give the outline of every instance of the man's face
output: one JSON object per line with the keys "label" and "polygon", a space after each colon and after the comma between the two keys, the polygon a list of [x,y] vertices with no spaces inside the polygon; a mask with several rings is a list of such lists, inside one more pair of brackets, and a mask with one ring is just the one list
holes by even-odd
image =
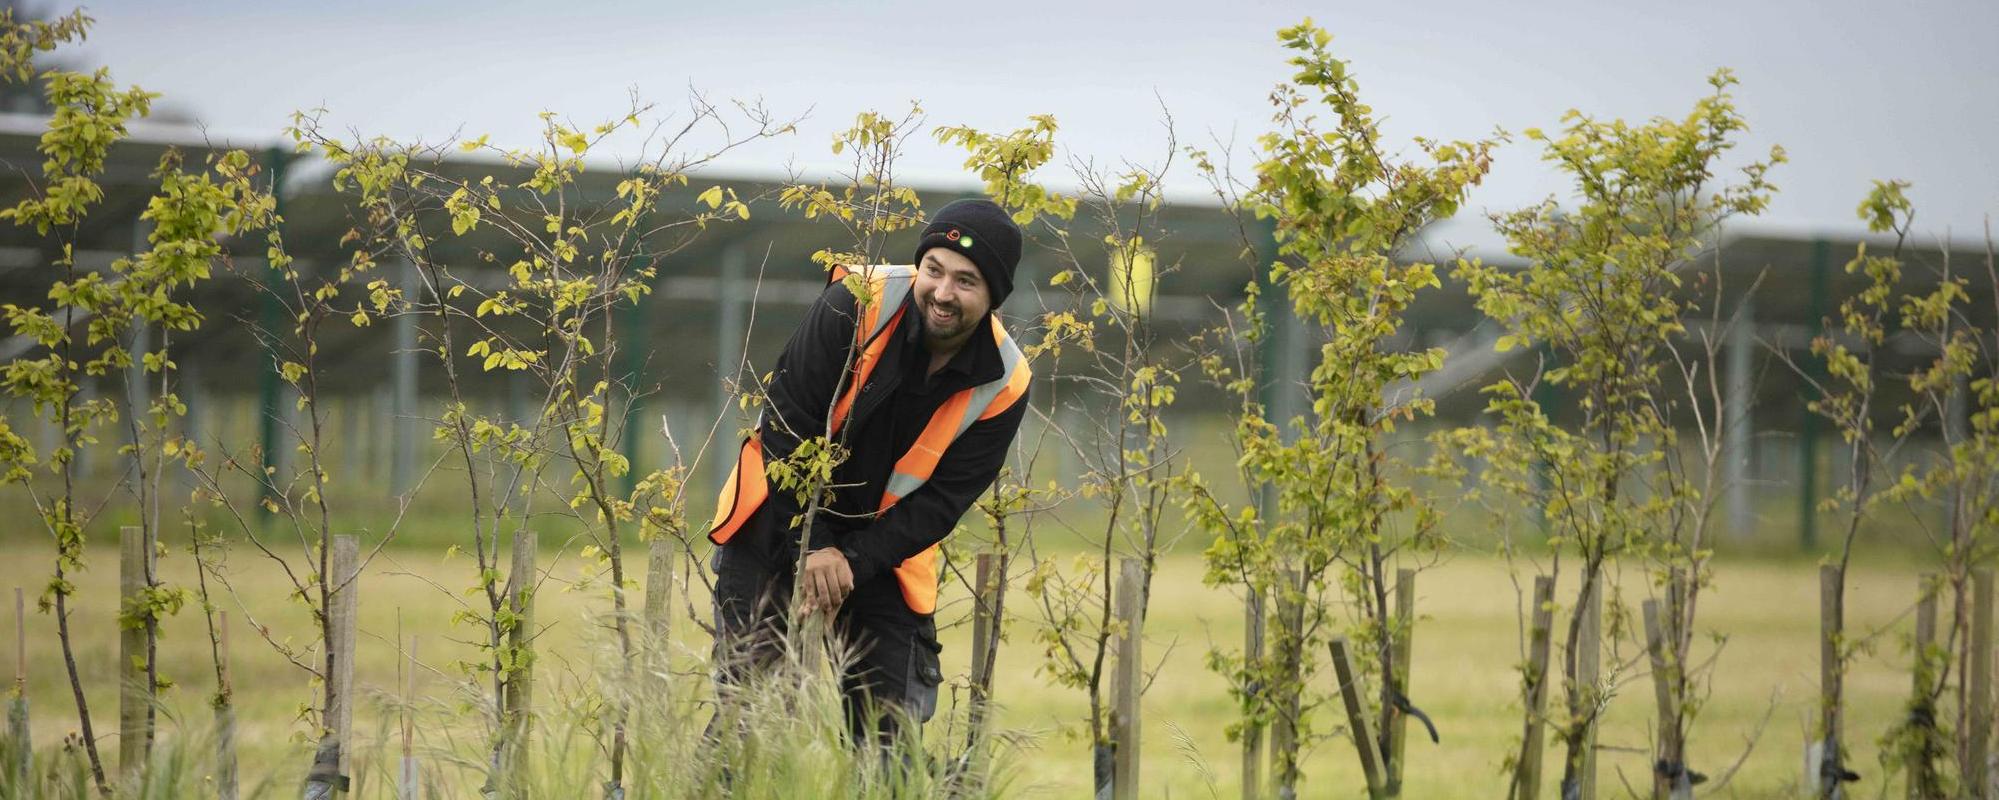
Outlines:
{"label": "man's face", "polygon": [[969,333],[973,327],[990,309],[990,294],[982,275],[968,256],[940,247],[934,247],[925,251],[922,261],[917,267],[913,291],[926,336],[934,340],[952,340]]}

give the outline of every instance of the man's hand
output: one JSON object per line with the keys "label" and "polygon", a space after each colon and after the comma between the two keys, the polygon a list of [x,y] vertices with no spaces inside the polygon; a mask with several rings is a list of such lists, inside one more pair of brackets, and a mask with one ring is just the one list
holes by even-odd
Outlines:
{"label": "man's hand", "polygon": [[843,553],[835,548],[821,548],[810,552],[806,558],[802,580],[803,602],[800,613],[807,614],[822,611],[830,613],[838,609],[853,588],[853,573]]}

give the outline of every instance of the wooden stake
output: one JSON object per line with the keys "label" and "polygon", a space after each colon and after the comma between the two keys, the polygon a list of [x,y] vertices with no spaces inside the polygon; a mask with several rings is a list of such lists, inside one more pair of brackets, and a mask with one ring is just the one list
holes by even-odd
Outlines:
{"label": "wooden stake", "polygon": [[1355,743],[1369,798],[1387,797],[1382,760],[1363,699],[1363,692],[1357,672],[1353,666],[1346,637],[1337,637],[1330,644],[1331,655],[1339,685],[1339,690],[1348,719],[1350,737]]}
{"label": "wooden stake", "polygon": [[[1579,633],[1577,660],[1577,679],[1582,698],[1592,709],[1602,698],[1601,673],[1601,631],[1603,578],[1599,576],[1592,584],[1590,592],[1582,599],[1582,608],[1577,612],[1584,615]],[[1592,719],[1584,735],[1584,746],[1578,771],[1575,800],[1596,800],[1596,742],[1601,720]]]}
{"label": "wooden stake", "polygon": [[[397,612],[396,636],[397,646],[397,683],[399,694],[399,701],[397,709],[398,729],[401,741],[403,755],[407,757],[412,751],[412,735],[409,709],[410,695],[409,683],[414,664],[408,661],[411,653],[404,649],[402,610],[399,606]],[[410,639],[412,648],[414,647],[414,639]]]}
{"label": "wooden stake", "polygon": [[974,595],[971,681],[970,690],[973,737],[983,735],[981,727],[989,701],[999,638],[998,602],[1003,577],[1000,573],[1000,555],[995,553],[980,553],[977,557]]}
{"label": "wooden stake", "polygon": [[1922,576],[1914,636],[1915,666],[1913,670],[1912,705],[1915,730],[1914,735],[1920,737],[1916,753],[1909,759],[1907,793],[1909,800],[1930,800],[1940,795],[1930,756],[1936,733],[1934,725],[1935,708],[1931,698],[1932,685],[1936,677],[1936,660],[1931,656],[1936,643],[1937,600],[1935,590],[1938,585],[1937,577],[1932,574]]}
{"label": "wooden stake", "polygon": [[15,784],[25,790],[33,773],[31,729],[29,723],[29,711],[26,690],[25,602],[23,589],[16,586],[14,593],[17,628],[17,640],[16,644],[17,660],[14,689],[9,708],[9,736],[18,748],[17,761],[13,764]]}
{"label": "wooden stake", "polygon": [[413,755],[403,755],[401,763],[398,786],[398,800],[418,800],[422,797],[421,784],[421,773],[419,765]]}
{"label": "wooden stake", "polygon": [[1843,687],[1843,672],[1839,647],[1843,624],[1842,570],[1838,564],[1821,564],[1820,569],[1820,637],[1821,683],[1819,739],[1808,747],[1806,784],[1813,797],[1834,800],[1842,797],[1841,784],[1837,776],[1841,770],[1841,711]]}
{"label": "wooden stake", "polygon": [[[673,648],[672,637],[673,598],[677,577],[675,573],[679,541],[661,531],[651,530],[652,537],[647,544],[647,571],[639,654],[641,662],[647,664],[640,677],[646,688],[636,690],[632,699],[634,714],[651,715],[662,710],[670,698]],[[641,525],[642,534],[652,526]]]}
{"label": "wooden stake", "polygon": [[1982,797],[1987,793],[1988,768],[1987,759],[1992,718],[1993,573],[1989,567],[1973,571],[1973,606],[1971,610],[1970,657],[1968,684],[1965,691],[1968,715],[1967,750],[1960,762],[1961,786],[1966,797]]}
{"label": "wooden stake", "polygon": [[1140,759],[1140,691],[1143,679],[1142,644],[1143,609],[1140,601],[1144,576],[1143,562],[1136,558],[1122,558],[1119,563],[1119,578],[1116,588],[1114,613],[1121,627],[1115,642],[1117,662],[1112,682],[1113,800],[1134,800],[1138,795]]}
{"label": "wooden stake", "polygon": [[993,553],[979,553],[976,558],[973,617],[972,624],[971,682],[970,689],[974,716],[979,714],[989,692],[992,667],[992,642],[996,640],[993,602],[996,591],[998,555]]}
{"label": "wooden stake", "polygon": [[143,626],[130,624],[126,616],[144,607],[144,595],[146,587],[146,543],[142,528],[134,526],[125,526],[120,528],[120,598],[119,619],[120,639],[118,670],[120,681],[120,771],[130,781],[141,774],[146,757],[146,730],[147,711],[150,706],[150,683],[146,666],[146,634]]}
{"label": "wooden stake", "polygon": [[1674,567],[1668,570],[1667,585],[1667,606],[1665,610],[1669,612],[1666,630],[1675,637],[1668,644],[1676,644],[1680,621],[1685,618],[1685,610],[1688,599],[1688,585],[1685,569],[1680,567]]}
{"label": "wooden stake", "polygon": [[987,724],[996,659],[1003,624],[1002,605],[1005,586],[1005,558],[999,553],[979,553],[976,558],[970,684],[969,689],[970,699],[964,761],[961,773],[966,776],[966,786],[975,789],[981,786],[987,769],[987,748],[983,745],[989,733]]}
{"label": "wooden stake", "polygon": [[[1653,796],[1658,800],[1691,796],[1691,787],[1683,762],[1683,747],[1679,737],[1680,698],[1676,688],[1680,667],[1674,652],[1673,622],[1665,618],[1658,600],[1645,600],[1642,609],[1658,716],[1656,729],[1658,745],[1654,767]],[[1677,599],[1674,587],[1669,586],[1669,602]]]}
{"label": "wooden stake", "polygon": [[402,738],[402,757],[398,785],[398,800],[420,800],[421,771],[413,753],[413,728],[409,711],[412,700],[415,674],[419,663],[418,654],[419,639],[413,636],[410,640],[406,663],[400,665],[404,671],[402,686],[403,701]]}
{"label": "wooden stake", "polygon": [[359,541],[354,535],[333,535],[330,548],[331,596],[327,616],[329,627],[327,644],[331,655],[330,693],[324,724],[328,731],[316,754],[314,768],[308,775],[305,791],[306,799],[332,798],[348,791],[353,755],[352,750],[353,678],[359,591]]}
{"label": "wooden stake", "polygon": [[235,746],[236,730],[233,702],[233,679],[230,668],[230,635],[228,611],[217,611],[217,662],[218,684],[214,707],[217,727],[217,761],[216,774],[219,800],[236,800],[239,794],[238,777],[238,763]]}
{"label": "wooden stake", "polygon": [[1277,597],[1276,620],[1280,630],[1279,645],[1280,670],[1285,682],[1278,699],[1278,715],[1271,732],[1272,779],[1277,797],[1289,799],[1296,796],[1295,779],[1299,771],[1297,761],[1300,744],[1297,735],[1297,724],[1301,711],[1301,693],[1303,621],[1304,610],[1302,603],[1296,596],[1302,589],[1302,576],[1296,570],[1286,570],[1280,575],[1285,591]]}
{"label": "wooden stake", "polygon": [[1554,578],[1544,575],[1535,577],[1532,597],[1526,682],[1526,718],[1521,748],[1511,795],[1515,800],[1530,800],[1538,796],[1541,774],[1545,719],[1545,704],[1551,633]]}
{"label": "wooden stake", "polygon": [[675,540],[663,535],[657,535],[649,542],[647,577],[644,611],[646,627],[652,641],[651,647],[664,659],[671,632],[671,600],[674,589]]}
{"label": "wooden stake", "polygon": [[[1415,570],[1404,568],[1397,571],[1393,614],[1395,635],[1392,648],[1394,671],[1390,685],[1392,694],[1406,701],[1410,694],[1411,659],[1415,616]],[[1386,723],[1385,745],[1380,752],[1386,769],[1385,794],[1391,797],[1400,796],[1406,761],[1406,736],[1409,716],[1391,703],[1383,703],[1382,716]]]}
{"label": "wooden stake", "polygon": [[517,623],[507,634],[507,645],[517,660],[506,680],[504,692],[502,747],[503,763],[501,774],[506,786],[501,795],[511,797],[521,796],[526,778],[528,741],[531,734],[534,672],[533,627],[534,592],[538,579],[536,565],[538,544],[534,532],[521,530],[515,533],[507,595],[508,608],[518,617]]}
{"label": "wooden stake", "polygon": [[[1246,800],[1259,800],[1263,795],[1264,735],[1262,725],[1247,727],[1243,733],[1242,797]],[[1254,665],[1264,658],[1265,617],[1261,593],[1251,588],[1245,599],[1245,661]],[[1257,699],[1264,687],[1252,685],[1245,688],[1246,695]]]}
{"label": "wooden stake", "polygon": [[20,587],[15,587],[14,593],[17,627],[17,665],[15,681],[16,696],[25,696],[26,685],[25,620],[25,609],[24,590]]}

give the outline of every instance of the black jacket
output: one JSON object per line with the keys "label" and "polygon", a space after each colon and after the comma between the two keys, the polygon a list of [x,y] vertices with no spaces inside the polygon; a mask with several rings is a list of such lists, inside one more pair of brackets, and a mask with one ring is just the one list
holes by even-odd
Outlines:
{"label": "black jacket", "polygon": [[[893,567],[945,538],[977,497],[994,482],[1027,408],[1026,394],[998,416],[975,422],[944,452],[928,482],[875,517],[892,465],[916,439],[936,408],[957,391],[1002,378],[1005,370],[986,318],[964,348],[933,376],[924,375],[929,360],[913,310],[913,294],[904,300],[912,309],[889,335],[894,337],[859,394],[838,437],[851,451],[833,473],[833,500],[813,526],[812,548],[836,546],[847,555],[858,591],[871,580],[891,580]],[[855,299],[843,284],[835,281],[817,299],[782,351],[766,389],[767,403],[760,432],[766,460],[775,461],[791,454],[801,438],[822,435],[842,370],[849,362],[858,320]],[[767,502],[744,527],[756,537],[755,548],[776,557],[796,558],[797,530],[790,523],[803,512],[795,493],[772,486]]]}

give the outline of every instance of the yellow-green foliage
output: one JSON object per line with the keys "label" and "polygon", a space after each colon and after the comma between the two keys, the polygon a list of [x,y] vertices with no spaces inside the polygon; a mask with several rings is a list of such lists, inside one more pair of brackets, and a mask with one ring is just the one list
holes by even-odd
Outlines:
{"label": "yellow-green foliage", "polygon": [[[634,668],[624,548],[626,536],[687,538],[684,463],[636,475],[624,448],[644,433],[613,410],[651,392],[634,367],[639,343],[624,343],[620,316],[638,307],[659,282],[661,261],[712,226],[749,219],[751,201],[720,185],[704,189],[686,209],[663,204],[666,193],[689,186],[692,171],[736,147],[791,130],[756,106],[737,108],[748,124],[732,130],[722,111],[696,98],[676,137],[654,138],[649,106],[634,102],[628,113],[585,129],[545,112],[535,146],[503,149],[482,136],[441,148],[383,138],[349,141],[327,134],[316,114],[299,114],[291,131],[302,152],[318,153],[334,165],[333,188],[352,195],[366,218],[343,244],[356,244],[348,269],[312,298],[329,303],[347,280],[387,258],[407,264],[404,276],[374,279],[342,315],[357,326],[388,315],[424,318],[434,340],[426,351],[440,362],[450,396],[432,436],[447,445],[466,482],[476,604],[462,606],[453,620],[480,633],[460,669],[488,683],[492,734],[501,737],[510,687],[528,679],[543,660],[512,597],[538,595],[542,574],[502,574],[501,542],[535,524],[544,532],[557,516],[581,535],[584,555],[606,566],[610,624],[628,670]],[[521,372],[541,401],[520,420],[473,414],[461,391],[461,371]],[[640,140],[641,157],[617,176],[613,200],[590,197],[579,186],[590,150],[621,137]],[[493,174],[469,178],[443,164],[442,150],[490,155],[527,177],[510,181]],[[628,709],[616,704],[603,711],[605,748],[620,765],[630,741]],[[481,270],[506,277],[497,287],[468,273],[438,246],[447,219],[453,244],[471,249]],[[681,137],[708,127],[722,131],[721,140],[704,151],[686,147]],[[509,753],[509,742],[493,741],[491,753]]]}
{"label": "yellow-green foliage", "polygon": [[[1440,286],[1432,264],[1398,258],[1395,252],[1425,225],[1449,216],[1489,168],[1493,142],[1415,142],[1423,158],[1404,160],[1383,145],[1372,109],[1361,101],[1357,83],[1331,49],[1331,36],[1308,20],[1278,32],[1297,72],[1273,93],[1275,130],[1261,137],[1256,186],[1243,201],[1256,217],[1274,222],[1279,258],[1268,266],[1269,283],[1286,289],[1290,303],[1268,314],[1294,314],[1318,333],[1319,346],[1308,380],[1310,411],[1292,419],[1270,419],[1249,372],[1214,355],[1203,363],[1211,380],[1237,396],[1235,439],[1244,483],[1273,495],[1275,516],[1266,518],[1254,507],[1229,508],[1197,481],[1189,481],[1185,507],[1214,538],[1207,552],[1210,584],[1235,586],[1270,605],[1297,604],[1304,612],[1302,629],[1273,624],[1270,645],[1260,657],[1221,647],[1211,654],[1211,666],[1228,677],[1243,716],[1230,727],[1237,734],[1283,721],[1308,737],[1326,729],[1310,711],[1331,696],[1315,683],[1327,641],[1348,634],[1361,646],[1364,670],[1379,673],[1389,666],[1389,643],[1396,636],[1385,601],[1397,566],[1413,566],[1438,552],[1437,517],[1429,500],[1408,489],[1407,468],[1382,447],[1398,423],[1431,414],[1430,398],[1393,396],[1391,389],[1442,367],[1442,348],[1402,351],[1391,344],[1418,293]],[[1253,283],[1242,311],[1257,342],[1268,334],[1260,289]],[[1294,753],[1275,753],[1279,785],[1295,786],[1303,768]],[[1279,720],[1293,707],[1304,708],[1295,720]]]}
{"label": "yellow-green foliage", "polygon": [[[66,670],[76,672],[68,622],[74,575],[85,568],[85,532],[103,501],[79,495],[74,466],[81,450],[98,445],[101,432],[120,418],[111,399],[84,399],[85,381],[125,369],[128,382],[158,381],[160,389],[143,409],[129,409],[120,453],[132,456],[140,474],[127,486],[144,510],[157,509],[158,479],[170,459],[183,467],[200,464],[201,454],[189,441],[167,434],[169,422],[187,411],[171,388],[170,336],[199,327],[203,314],[176,296],[210,276],[211,262],[222,253],[218,240],[269,225],[273,207],[268,197],[252,186],[250,159],[239,151],[213,157],[201,170],[187,171],[178,152],[168,150],[154,175],[161,186],[139,217],[152,223],[145,252],[112,262],[109,272],[81,269],[74,258],[78,230],[105,193],[96,181],[113,146],[126,138],[130,121],[148,115],[155,95],[136,87],[119,88],[105,68],[89,73],[52,69],[36,72],[35,57],[84,37],[92,20],[79,10],[52,22],[16,19],[14,9],[0,10],[0,74],[15,82],[40,78],[52,111],[37,147],[46,159],[28,197],[0,211],[0,217],[47,238],[55,255],[46,306],[4,305],[3,311],[13,335],[38,347],[10,360],[0,375],[0,390],[59,432],[59,441],[45,454],[15,432],[16,424],[0,416],[0,477],[29,490],[40,524],[56,542],[54,568],[39,598],[40,608],[57,616]],[[148,572],[144,587],[121,608],[120,627],[145,631],[149,651],[161,619],[177,612],[186,600],[183,591],[160,582]],[[134,355],[131,343],[136,331],[161,332],[161,350]],[[102,787],[105,775],[94,739],[83,744],[92,780]],[[145,550],[158,546],[157,513],[141,514]],[[93,730],[86,696],[77,691],[74,703],[87,738]],[[154,686],[170,683],[143,654],[140,660]]]}
{"label": "yellow-green foliage", "polygon": [[[1702,443],[1703,461],[1688,464],[1678,456],[1680,431],[1670,422],[1675,408],[1688,407],[1710,419],[1720,416],[1697,395],[1671,397],[1661,369],[1696,361],[1703,375],[1714,365],[1673,349],[1691,309],[1679,274],[1714,236],[1724,218],[1761,212],[1774,189],[1765,174],[1785,157],[1780,147],[1740,168],[1740,180],[1719,179],[1723,159],[1746,126],[1728,91],[1736,79],[1725,69],[1710,77],[1711,92],[1681,119],[1659,118],[1637,125],[1567,112],[1558,134],[1528,128],[1524,136],[1574,182],[1571,202],[1554,199],[1492,217],[1512,253],[1528,261],[1523,270],[1461,260],[1456,273],[1476,299],[1477,307],[1502,327],[1496,348],[1539,347],[1546,357],[1484,388],[1493,427],[1459,430],[1437,438],[1438,447],[1486,462],[1481,480],[1511,496],[1494,512],[1507,518],[1532,509],[1547,521],[1548,539],[1559,555],[1544,572],[1559,575],[1563,555],[1578,558],[1583,597],[1606,579],[1605,563],[1624,555],[1653,559],[1657,585],[1673,584],[1663,617],[1664,684],[1679,718],[1660,721],[1681,741],[1701,707],[1702,674],[1691,655],[1694,600],[1708,578],[1708,489],[1719,451]],[[1582,638],[1579,615],[1571,615],[1558,639],[1562,706],[1549,717],[1567,751],[1565,781],[1576,774],[1589,728],[1615,679],[1579,680],[1575,655]],[[1557,423],[1536,392],[1542,388],[1567,394],[1580,418]],[[1607,615],[1606,636],[1632,635],[1627,612],[1613,602]],[[1663,763],[1680,766],[1685,753],[1654,750]]]}
{"label": "yellow-green foliage", "polygon": [[780,207],[802,213],[806,219],[831,219],[845,227],[853,243],[849,249],[824,248],[814,253],[813,261],[828,269],[838,264],[865,265],[881,263],[882,248],[888,233],[917,226],[922,219],[921,202],[912,188],[895,183],[894,165],[906,140],[922,120],[922,107],[914,103],[900,120],[871,110],[858,114],[853,125],[835,136],[830,148],[835,156],[850,155],[851,161],[844,185],[836,189],[830,184],[797,184],[786,187],[779,195]]}

